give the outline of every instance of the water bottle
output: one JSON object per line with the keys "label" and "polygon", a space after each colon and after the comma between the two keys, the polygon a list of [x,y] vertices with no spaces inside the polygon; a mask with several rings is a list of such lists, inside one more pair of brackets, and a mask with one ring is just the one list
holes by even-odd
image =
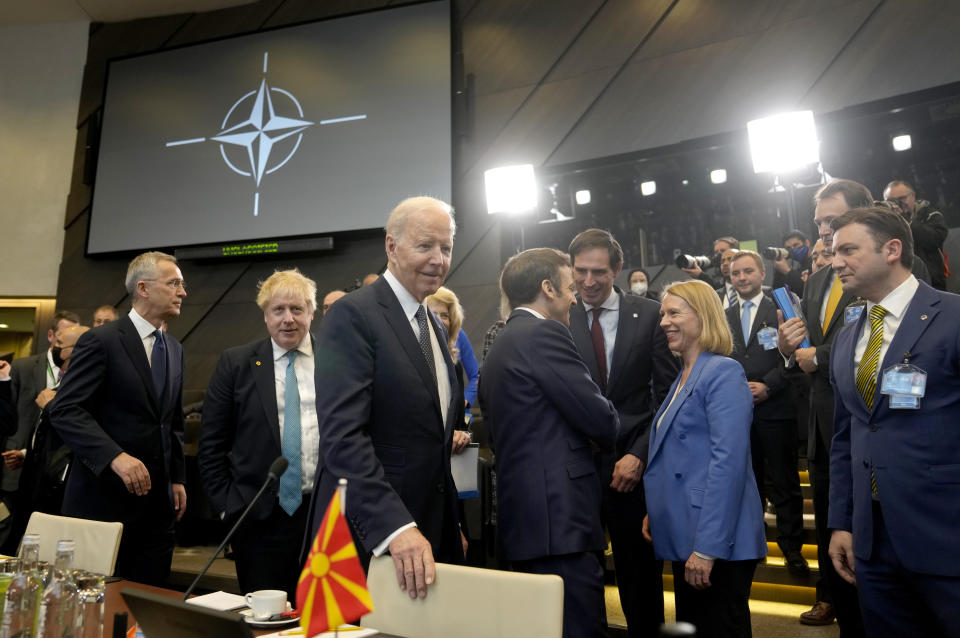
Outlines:
{"label": "water bottle", "polygon": [[77,638],[79,631],[79,592],[73,577],[73,564],[75,548],[75,542],[71,540],[60,540],[57,544],[56,556],[52,579],[42,595],[39,610],[39,615],[36,634],[37,638]]}
{"label": "water bottle", "polygon": [[0,638],[34,638],[40,599],[44,589],[38,566],[40,538],[38,534],[26,534],[22,541],[22,566],[8,586],[3,611],[3,619],[0,628]]}

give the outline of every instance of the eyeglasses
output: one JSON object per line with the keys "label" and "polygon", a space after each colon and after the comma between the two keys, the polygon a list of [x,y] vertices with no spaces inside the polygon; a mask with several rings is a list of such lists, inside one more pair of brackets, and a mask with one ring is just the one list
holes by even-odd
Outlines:
{"label": "eyeglasses", "polygon": [[[180,279],[174,279],[166,281],[160,283],[162,283],[170,288],[174,291],[181,288],[186,292],[186,284],[184,280]],[[143,279],[142,281],[160,282],[156,279],[155,279]]]}

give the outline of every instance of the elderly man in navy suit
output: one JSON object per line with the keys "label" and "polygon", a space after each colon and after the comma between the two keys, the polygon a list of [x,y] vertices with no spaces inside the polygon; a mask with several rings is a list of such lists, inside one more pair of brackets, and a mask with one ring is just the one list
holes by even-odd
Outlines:
{"label": "elderly man in navy suit", "polygon": [[496,450],[498,527],[504,553],[518,571],[557,574],[564,579],[564,637],[605,637],[605,613],[601,554],[606,545],[600,520],[602,487],[593,456],[594,447],[611,452],[616,442],[619,421],[613,404],[602,395],[579,354],[567,328],[571,307],[575,302],[573,277],[567,256],[551,248],[526,250],[506,262],[499,286],[512,311],[505,326],[489,352],[482,368],[480,392]]}
{"label": "elderly man in navy suit", "polygon": [[127,270],[126,287],[133,300],[129,315],[85,333],[78,341],[70,362],[70,368],[49,408],[52,425],[75,456],[65,486],[63,509],[64,515],[103,521],[121,521],[124,526],[115,572],[121,577],[162,586],[169,574],[174,545],[174,522],[184,515],[186,504],[182,398],[183,360],[181,344],[160,329],[164,321],[179,316],[186,289],[176,257],[159,252],[147,252],[133,259]]}
{"label": "elderly man in navy suit", "polygon": [[832,533],[829,554],[839,574],[857,587],[868,636],[960,636],[960,545],[956,540],[960,519],[960,434],[957,424],[960,406],[960,297],[931,288],[910,274],[914,256],[911,231],[904,219],[883,208],[854,209],[833,220],[834,268],[846,292],[866,299],[855,321],[837,335],[830,358],[831,380],[836,390],[836,427],[830,459],[831,478],[829,523]]}
{"label": "elderly man in navy suit", "polygon": [[236,519],[266,479],[271,462],[281,454],[290,462],[286,471],[258,502],[232,541],[241,592],[283,588],[293,600],[301,566],[300,553],[308,525],[307,517],[319,451],[314,382],[315,354],[310,328],[316,305],[316,284],[295,269],[276,272],[260,284],[257,296],[269,337],[224,351],[205,394],[198,460],[200,474],[215,512],[224,520]]}
{"label": "elderly man in navy suit", "polygon": [[424,300],[442,285],[451,264],[455,226],[451,206],[431,197],[415,197],[402,201],[391,213],[387,222],[385,244],[388,266],[382,277],[335,302],[326,312],[318,337],[317,350],[321,355],[316,374],[320,453],[312,506],[312,529],[316,533],[339,478],[348,479],[346,516],[363,560],[389,552],[394,561],[400,586],[413,597],[424,597],[435,576],[434,561],[462,562],[467,544],[458,526],[457,491],[449,468],[458,403],[462,406],[462,390],[456,376],[443,325],[427,310]]}

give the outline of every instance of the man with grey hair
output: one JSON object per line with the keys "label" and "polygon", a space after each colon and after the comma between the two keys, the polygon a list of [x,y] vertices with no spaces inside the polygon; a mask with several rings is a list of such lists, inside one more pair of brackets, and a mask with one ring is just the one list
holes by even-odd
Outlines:
{"label": "man with grey hair", "polygon": [[75,457],[65,488],[62,514],[85,519],[122,522],[124,527],[115,570],[117,576],[153,585],[163,585],[169,574],[174,544],[174,522],[183,516],[186,506],[182,400],[183,360],[181,344],[160,329],[163,322],[179,315],[186,289],[175,257],[159,252],[147,252],[136,257],[127,268],[126,287],[133,300],[130,314],[85,333],[78,341],[71,359],[70,370],[49,408],[51,423]]}
{"label": "man with grey hair", "polygon": [[466,543],[458,529],[457,492],[449,469],[457,401],[462,403],[462,390],[454,372],[443,325],[427,310],[424,300],[442,285],[450,266],[455,228],[451,206],[431,197],[415,197],[403,201],[392,211],[386,226],[385,247],[389,266],[380,279],[340,299],[329,308],[319,331],[317,350],[323,353],[316,376],[320,455],[312,508],[312,529],[315,534],[339,478],[348,479],[346,515],[363,561],[390,552],[401,589],[423,598],[435,575],[434,561],[462,562]]}

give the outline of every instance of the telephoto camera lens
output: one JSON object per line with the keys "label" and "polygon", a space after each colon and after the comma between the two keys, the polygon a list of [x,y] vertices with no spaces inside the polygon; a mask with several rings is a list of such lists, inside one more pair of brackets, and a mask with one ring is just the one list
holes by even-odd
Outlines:
{"label": "telephoto camera lens", "polygon": [[773,247],[762,248],[760,252],[763,257],[772,260],[788,259],[789,253],[785,248]]}

